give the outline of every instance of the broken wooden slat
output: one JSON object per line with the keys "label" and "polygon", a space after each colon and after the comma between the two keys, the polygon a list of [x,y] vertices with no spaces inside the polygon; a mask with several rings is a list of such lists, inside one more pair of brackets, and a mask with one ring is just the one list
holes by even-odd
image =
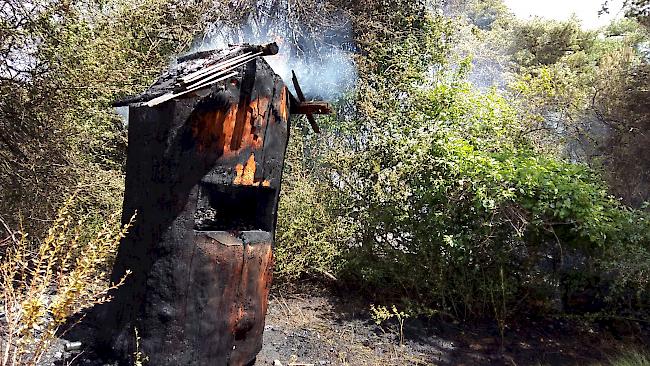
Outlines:
{"label": "broken wooden slat", "polygon": [[171,92],[163,95],[157,98],[151,100],[144,104],[150,108],[151,107],[155,106],[175,98],[211,85],[228,78],[234,76],[238,74],[238,72],[233,72],[213,81],[199,85],[187,90],[175,93]]}
{"label": "broken wooden slat", "polygon": [[185,85],[185,89],[190,89],[200,85],[204,84],[213,80],[218,77],[223,75],[242,65],[243,65],[243,63],[241,64],[235,65],[226,69],[227,70],[220,71],[211,75],[208,77],[199,80],[194,83]]}
{"label": "broken wooden slat", "polygon": [[[231,53],[233,53],[242,50],[249,53],[262,52],[264,56],[273,55],[277,54],[279,51],[278,45],[274,42],[264,45],[227,45],[233,49]],[[207,58],[218,52],[220,50],[214,49],[208,50],[200,51],[180,56],[176,59],[180,63],[201,58]]]}
{"label": "broken wooden slat", "polygon": [[211,81],[199,84],[200,85],[193,86],[189,89],[186,91],[189,92],[201,89],[218,82],[222,81],[231,77],[240,74],[237,72],[232,72],[216,80]]}
{"label": "broken wooden slat", "polygon": [[250,57],[242,59],[241,58],[239,62],[229,66],[223,70],[218,72],[211,76],[207,78],[199,80],[197,83],[193,84],[186,85],[187,90],[182,91],[178,92],[170,92],[149,101],[144,104],[150,107],[160,104],[174,98],[199,89],[223,80],[229,77],[237,74],[237,72],[229,74],[214,81],[210,81],[212,78],[237,68],[251,61],[258,56],[252,55]]}
{"label": "broken wooden slat", "polygon": [[200,69],[185,76],[181,77],[181,82],[186,83],[199,76],[209,71],[222,66],[227,66],[234,61],[250,56],[250,53],[246,53],[233,58],[225,60],[213,65]]}
{"label": "broken wooden slat", "polygon": [[181,82],[187,84],[202,78],[216,72],[222,71],[227,68],[229,69],[233,67],[232,65],[234,65],[247,62],[262,54],[261,52],[256,54],[248,55],[244,57],[239,56],[225,62],[205,68],[187,76],[181,79]]}
{"label": "broken wooden slat", "polygon": [[135,96],[124,98],[114,102],[112,106],[142,105],[159,97],[156,101],[164,100],[174,93],[180,93],[213,79],[216,73],[222,75],[234,65],[239,66],[243,63],[258,57],[278,54],[279,48],[275,42],[263,45],[242,44],[238,45],[230,45],[225,49],[220,49],[207,50],[179,56],[175,64],[157,80],[155,84],[143,92]]}

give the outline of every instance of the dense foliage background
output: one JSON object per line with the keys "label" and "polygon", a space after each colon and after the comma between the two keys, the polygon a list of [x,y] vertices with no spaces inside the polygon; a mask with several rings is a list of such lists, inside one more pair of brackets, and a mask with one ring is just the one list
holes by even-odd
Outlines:
{"label": "dense foliage background", "polygon": [[[50,225],[58,208],[73,191],[82,203],[76,207],[98,223],[120,208],[127,126],[109,105],[116,98],[144,90],[177,54],[185,52],[215,24],[246,25],[279,22],[295,34],[288,45],[324,42],[322,29],[342,27],[331,18],[347,19],[355,47],[348,47],[358,69],[358,85],[335,101],[339,114],[322,120],[323,134],[315,136],[295,124],[286,166],[277,236],[276,269],[279,281],[293,281],[305,277],[324,278],[387,303],[400,302],[415,312],[464,318],[491,317],[501,323],[525,311],[541,314],[584,313],[606,317],[616,313],[647,319],[650,302],[650,227],[647,202],[650,198],[650,91],[650,51],[647,2],[628,2],[628,17],[597,31],[583,31],[578,21],[516,20],[499,0],[448,1],[444,6],[424,1],[391,0],[373,1],[271,1],[262,8],[255,1],[173,0],[3,0],[0,7],[0,215],[12,228],[21,225],[37,239]],[[273,17],[286,14],[291,9],[289,23]]]}

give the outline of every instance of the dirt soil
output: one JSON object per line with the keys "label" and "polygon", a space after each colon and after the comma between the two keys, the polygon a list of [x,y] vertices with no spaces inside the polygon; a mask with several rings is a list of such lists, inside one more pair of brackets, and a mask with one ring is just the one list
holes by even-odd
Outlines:
{"label": "dirt soil", "polygon": [[[383,365],[535,365],[597,365],[611,357],[631,349],[648,349],[650,329],[645,325],[624,321],[592,322],[587,325],[584,321],[552,319],[538,320],[526,319],[518,324],[512,320],[506,330],[502,345],[500,334],[495,324],[470,324],[438,319],[406,319],[404,329],[404,344],[399,346],[399,327],[394,320],[380,326],[376,325],[370,315],[370,303],[357,297],[339,293],[335,294],[321,287],[289,291],[279,284],[272,290],[266,322],[263,347],[257,358],[256,366]],[[64,352],[65,340],[59,338],[38,366],[97,365],[76,352]],[[69,363],[75,357],[77,362]]]}
{"label": "dirt soil", "polygon": [[498,328],[493,324],[464,324],[433,319],[426,321],[408,318],[405,323],[403,347],[399,345],[399,328],[395,322],[378,327],[370,317],[369,305],[362,300],[311,291],[307,293],[289,292],[283,293],[282,289],[276,289],[271,297],[264,336],[264,346],[258,357],[257,365],[273,365],[276,360],[282,365],[494,365],[593,365],[631,348],[646,348],[640,334],[648,334],[648,329],[642,329],[628,322],[584,325],[576,321],[552,319],[535,321],[528,319],[525,326],[512,326],[507,329],[502,346]]}

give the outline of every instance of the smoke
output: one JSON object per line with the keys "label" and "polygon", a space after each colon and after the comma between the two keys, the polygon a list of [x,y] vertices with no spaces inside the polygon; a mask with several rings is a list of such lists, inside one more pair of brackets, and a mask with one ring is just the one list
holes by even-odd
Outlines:
{"label": "smoke", "polygon": [[452,59],[457,63],[466,58],[470,57],[472,66],[466,79],[480,90],[484,92],[494,87],[501,92],[505,92],[512,76],[510,68],[512,55],[510,51],[512,47],[509,39],[512,35],[504,30],[494,31],[493,26],[498,16],[497,11],[488,9],[478,16],[472,8],[476,4],[455,0],[444,2],[444,15],[455,20],[457,29],[455,35],[457,41],[454,48]]}
{"label": "smoke", "polygon": [[128,127],[129,115],[129,108],[128,106],[124,106],[122,107],[116,107],[114,108],[114,112],[119,116],[122,121],[124,127]]}
{"label": "smoke", "polygon": [[356,84],[357,78],[356,67],[349,53],[336,47],[330,47],[321,51],[321,57],[305,57],[281,55],[266,57],[267,61],[276,73],[281,76],[287,85],[295,92],[291,80],[291,70],[295,70],[301,87],[307,98],[334,100],[340,98],[353,89]]}
{"label": "smoke", "polygon": [[304,24],[295,13],[291,13],[289,0],[279,0],[269,3],[262,0],[257,0],[257,14],[251,15],[238,25],[227,25],[222,22],[212,24],[202,38],[195,40],[193,51],[223,48],[230,44],[240,44],[244,43],[261,44],[272,42],[278,43],[280,50],[277,55],[264,57],[277,74],[281,76],[287,86],[294,92],[291,71],[295,71],[304,94],[309,99],[319,99],[336,100],[353,90],[357,81],[357,70],[353,58],[356,48],[349,18],[340,12],[331,12],[320,16],[328,17],[316,27],[312,24]]}

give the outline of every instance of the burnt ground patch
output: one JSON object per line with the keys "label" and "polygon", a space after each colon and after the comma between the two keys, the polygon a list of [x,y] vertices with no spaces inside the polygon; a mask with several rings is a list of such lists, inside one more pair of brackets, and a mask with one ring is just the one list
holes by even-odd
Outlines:
{"label": "burnt ground patch", "polygon": [[258,365],[272,365],[276,359],[284,366],[291,364],[336,365],[597,365],[621,353],[634,349],[647,350],[649,329],[639,323],[603,321],[597,322],[574,319],[525,319],[511,320],[502,342],[497,326],[488,322],[465,323],[441,318],[426,319],[410,318],[406,320],[404,330],[404,345],[400,347],[397,321],[377,326],[370,315],[369,303],[363,299],[329,292],[321,289],[285,290],[277,284],[271,295],[266,323],[263,348],[258,357]]}
{"label": "burnt ground patch", "polygon": [[[497,326],[489,322],[466,323],[440,318],[408,318],[405,323],[404,346],[399,346],[398,325],[390,321],[380,327],[376,325],[370,315],[369,302],[352,294],[340,294],[321,287],[304,286],[297,289],[276,283],[270,295],[262,349],[257,358],[257,366],[273,365],[276,360],[283,366],[312,365],[442,365],[594,365],[607,364],[607,360],[628,351],[648,349],[650,330],[647,325],[620,320],[590,321],[575,319],[520,319],[510,321],[502,344]],[[79,365],[110,366],[95,359],[87,345],[93,340],[80,337],[78,331],[74,339],[58,339],[38,366]],[[64,351],[65,343],[71,340],[82,341],[81,353]]]}

